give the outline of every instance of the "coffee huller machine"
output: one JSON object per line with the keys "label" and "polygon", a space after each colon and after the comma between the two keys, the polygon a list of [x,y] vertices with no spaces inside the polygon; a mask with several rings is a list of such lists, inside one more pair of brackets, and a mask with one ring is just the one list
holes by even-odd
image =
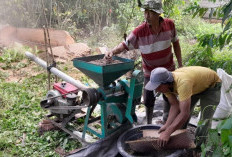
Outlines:
{"label": "coffee huller machine", "polygon": [[[129,71],[134,69],[134,61],[129,59],[113,56],[112,60],[118,60],[120,63],[101,65],[93,64],[92,61],[103,59],[104,55],[95,55],[86,57],[74,58],[73,61],[73,65],[86,75],[91,78],[94,82],[98,84],[99,88],[92,88],[84,85],[80,81],[76,80],[54,67],[50,68],[50,72],[54,74],[64,81],[53,84],[53,89],[48,91],[46,97],[40,104],[43,109],[50,111],[50,114],[45,117],[53,123],[53,124],[77,139],[81,142],[85,141],[86,132],[90,132],[100,138],[103,138],[113,133],[119,129],[124,125],[130,124],[137,121],[135,110],[136,105],[140,104],[141,94],[142,96],[143,78],[143,73],[139,70],[134,70],[130,79],[122,79],[116,80]],[[83,129],[81,137],[74,134],[75,129],[76,114],[81,112],[81,109],[87,107],[87,112],[85,116]],[[25,52],[26,56],[47,70],[47,63],[29,52]],[[100,105],[100,116],[93,118],[91,116],[97,105]],[[100,131],[94,127],[95,122],[100,125]]]}

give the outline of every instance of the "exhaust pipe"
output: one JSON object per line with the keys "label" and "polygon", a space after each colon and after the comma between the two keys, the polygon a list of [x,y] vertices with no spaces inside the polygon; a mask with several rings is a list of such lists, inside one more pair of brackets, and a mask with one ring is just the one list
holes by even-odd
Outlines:
{"label": "exhaust pipe", "polygon": [[[83,90],[87,88],[89,88],[83,84],[79,81],[74,79],[74,78],[71,77],[54,67],[53,66],[50,70],[51,74],[52,73],[63,80],[69,83],[70,83],[80,89]],[[37,57],[31,53],[27,51],[26,53],[25,51],[25,55],[30,59],[35,62],[39,65],[43,67],[46,71],[47,69],[47,63],[43,60]]]}

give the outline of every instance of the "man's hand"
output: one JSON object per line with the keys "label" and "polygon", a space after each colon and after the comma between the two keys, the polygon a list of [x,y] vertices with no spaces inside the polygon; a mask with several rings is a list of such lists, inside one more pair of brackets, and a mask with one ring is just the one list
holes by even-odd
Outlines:
{"label": "man's hand", "polygon": [[159,129],[158,133],[160,133],[166,130],[167,126],[165,125],[164,125]]}
{"label": "man's hand", "polygon": [[111,59],[112,61],[113,51],[107,51],[105,54],[104,59],[111,61]]}
{"label": "man's hand", "polygon": [[171,135],[167,134],[164,130],[160,135],[158,142],[158,146],[160,147],[164,147],[168,142],[170,138],[170,136]]}
{"label": "man's hand", "polygon": [[120,43],[119,45],[114,48],[110,51],[107,51],[105,54],[104,59],[109,60],[107,61],[111,61],[112,60],[112,56],[120,53],[124,51],[125,50],[127,49],[122,45],[124,44]]}

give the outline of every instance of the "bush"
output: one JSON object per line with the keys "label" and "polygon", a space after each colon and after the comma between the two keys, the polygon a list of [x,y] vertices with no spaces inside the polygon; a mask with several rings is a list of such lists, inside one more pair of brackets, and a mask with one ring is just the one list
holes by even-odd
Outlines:
{"label": "bush", "polygon": [[185,65],[190,66],[201,66],[208,67],[216,71],[216,69],[220,68],[224,69],[227,73],[232,74],[232,54],[228,52],[231,50],[225,48],[223,51],[221,51],[217,49],[216,48],[212,49],[208,47],[204,48],[197,45],[196,44],[189,54],[187,54],[185,60],[184,58]]}
{"label": "bush", "polygon": [[[201,156],[203,157],[210,156],[218,156],[231,157],[232,153],[232,117],[229,118],[225,120],[220,123],[219,124],[216,129],[214,129],[210,130],[208,135],[206,144],[202,144],[201,149],[202,147],[202,152]],[[219,134],[220,131],[220,136]]]}
{"label": "bush", "polygon": [[209,23],[202,19],[203,18],[197,17],[193,19],[191,16],[187,15],[186,15],[181,18],[182,19],[176,20],[175,21],[176,26],[178,33],[179,34],[185,36],[189,39],[189,38],[191,39],[195,38],[195,39],[200,35],[207,33],[207,34],[210,33],[219,34],[222,30],[221,24],[220,23],[214,24]]}

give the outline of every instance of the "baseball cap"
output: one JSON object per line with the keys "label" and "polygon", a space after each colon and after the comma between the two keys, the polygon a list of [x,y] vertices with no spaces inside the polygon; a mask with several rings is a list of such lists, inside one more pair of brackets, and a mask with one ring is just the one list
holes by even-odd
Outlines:
{"label": "baseball cap", "polygon": [[145,0],[144,4],[140,7],[143,9],[147,9],[155,12],[161,14],[163,13],[162,4],[162,0]]}
{"label": "baseball cap", "polygon": [[152,71],[150,77],[150,81],[146,84],[145,89],[151,91],[152,91],[159,87],[159,85],[170,82],[173,82],[174,81],[172,73],[165,68],[159,67],[161,68],[157,68],[153,70]]}

